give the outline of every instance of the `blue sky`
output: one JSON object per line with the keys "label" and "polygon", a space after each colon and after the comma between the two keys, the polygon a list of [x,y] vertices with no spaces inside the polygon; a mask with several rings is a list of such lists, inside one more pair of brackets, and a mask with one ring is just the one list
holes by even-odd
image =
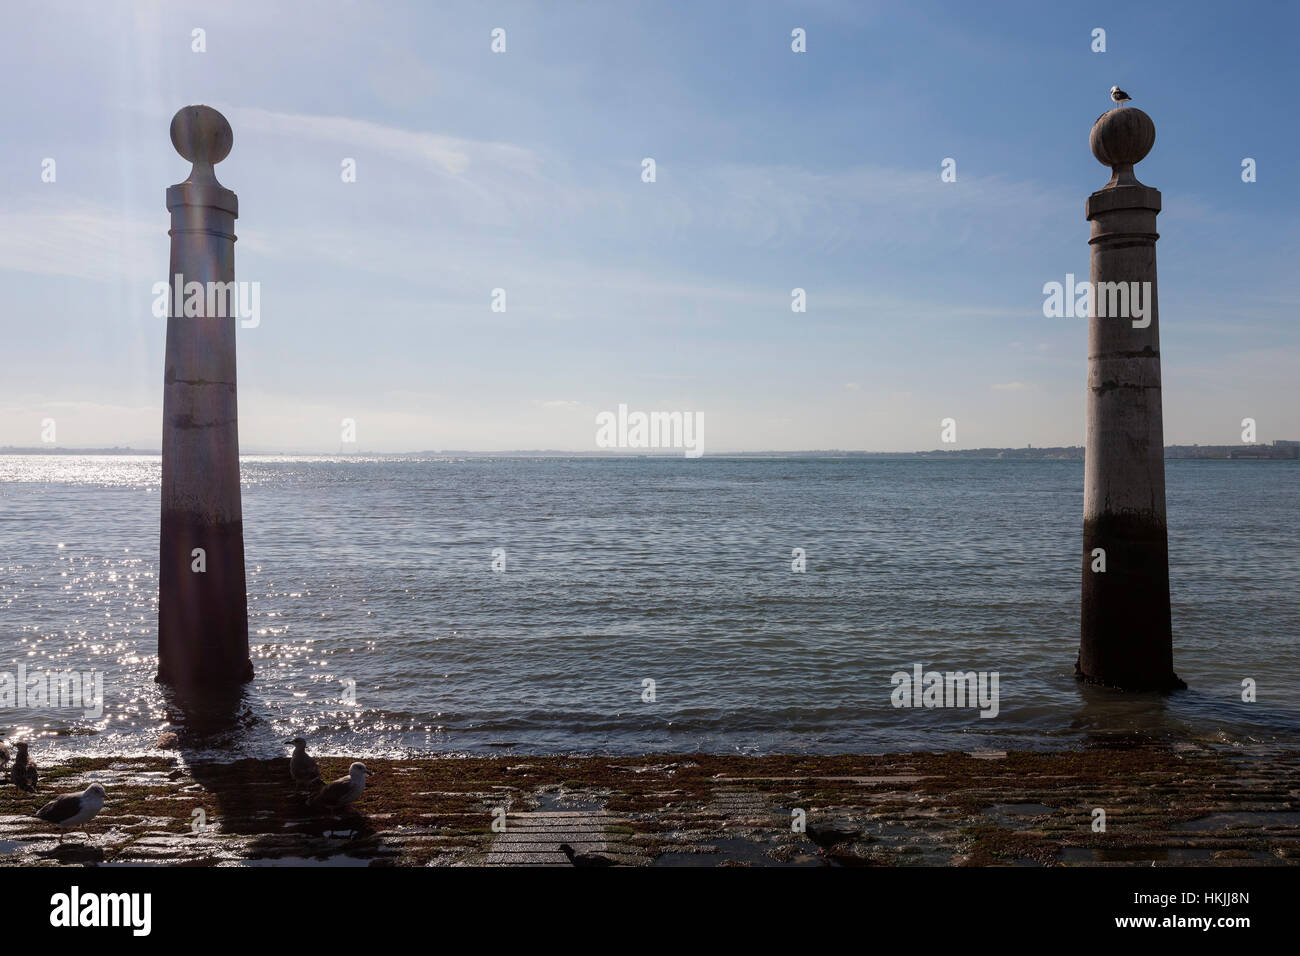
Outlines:
{"label": "blue sky", "polygon": [[[940,447],[940,419],[957,419],[957,447],[1082,444],[1087,320],[1043,317],[1043,283],[1089,272],[1084,199],[1109,177],[1087,149],[1087,133],[1118,83],[1157,124],[1157,144],[1137,175],[1164,193],[1158,243],[1166,441],[1236,444],[1244,416],[1257,419],[1260,441],[1300,437],[1297,235],[1295,7],[1285,4],[574,3],[12,3],[0,44],[4,145],[0,152],[0,275],[6,298],[0,383],[0,444],[39,445],[42,418],[56,419],[59,445],[159,447],[164,326],[151,312],[152,284],[165,278],[168,253],[165,189],[189,172],[168,141],[169,119],[182,104],[208,103],[230,118],[236,145],[216,174],[240,196],[236,278],[261,283],[261,326],[239,331],[241,439],[244,451],[340,451],[340,419],[355,418],[359,450],[595,448],[595,414],[618,407],[703,412],[709,451],[824,448],[902,450]],[[791,313],[792,288],[807,289],[808,312]],[[1257,160],[1258,182],[1241,182],[1242,158]],[[957,183],[940,182],[943,158],[956,159]],[[490,311],[492,289],[507,289],[507,312]],[[807,30],[807,53],[790,51],[793,28]],[[490,52],[494,27],[506,29],[507,53]],[[340,181],[344,157],[357,160],[357,183]],[[641,182],[642,158],[656,159],[657,182]],[[1093,28],[1107,30],[1107,52],[1090,51]],[[192,28],[205,29],[207,52],[191,52]],[[44,158],[56,159],[57,182],[40,181]]]}

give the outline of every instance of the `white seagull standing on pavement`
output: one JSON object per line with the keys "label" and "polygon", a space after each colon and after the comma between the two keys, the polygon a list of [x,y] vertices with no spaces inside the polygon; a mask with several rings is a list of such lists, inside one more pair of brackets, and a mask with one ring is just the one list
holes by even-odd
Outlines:
{"label": "white seagull standing on pavement", "polygon": [[355,762],[350,765],[349,775],[338,779],[329,784],[312,799],[311,804],[328,809],[339,810],[347,809],[364,794],[367,775],[371,775],[362,762]]}
{"label": "white seagull standing on pavement", "polygon": [[316,761],[305,751],[306,743],[305,738],[297,737],[284,743],[293,745],[294,749],[290,761],[290,769],[291,777],[296,783],[310,785],[322,783],[322,779]]}
{"label": "white seagull standing on pavement", "polygon": [[102,785],[95,783],[90,785],[83,792],[62,795],[47,803],[36,812],[36,817],[60,827],[59,844],[63,838],[63,830],[86,824],[98,814],[103,807],[106,799],[106,793]]}
{"label": "white seagull standing on pavement", "polygon": [[1131,97],[1117,86],[1113,86],[1110,90],[1110,98],[1117,104],[1122,107],[1127,102],[1131,100]]}

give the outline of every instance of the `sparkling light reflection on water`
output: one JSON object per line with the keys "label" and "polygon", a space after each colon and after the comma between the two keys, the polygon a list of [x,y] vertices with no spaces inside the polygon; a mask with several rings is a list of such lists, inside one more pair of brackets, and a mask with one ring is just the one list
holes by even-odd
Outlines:
{"label": "sparkling light reflection on water", "polygon": [[[1300,464],[1293,462],[1168,462],[1176,668],[1192,689],[1172,697],[1122,696],[1075,683],[1083,463],[1074,461],[507,459],[493,460],[248,458],[243,463],[250,634],[256,672],[231,727],[201,741],[224,754],[273,755],[287,736],[308,735],[321,753],[374,754],[528,751],[840,751],[1063,746],[1095,734],[1129,731],[1207,741],[1296,743],[1300,720],[1294,640],[1300,623],[1300,556],[1294,528],[1300,509]],[[104,675],[105,713],[96,720],[71,709],[0,709],[0,734],[65,736],[58,750],[123,754],[146,750],[177,713],[154,682],[159,461],[147,456],[0,456],[0,672],[98,669]],[[893,709],[889,675],[919,662],[928,668],[999,671],[1002,710],[984,721],[973,711]],[[1240,702],[1245,677],[1258,681],[1259,703]],[[794,547],[807,550],[807,573],[789,570]],[[507,572],[490,571],[493,548],[506,548]],[[640,700],[644,678],[656,680],[657,701]],[[344,701],[345,681],[356,681],[356,705]]]}

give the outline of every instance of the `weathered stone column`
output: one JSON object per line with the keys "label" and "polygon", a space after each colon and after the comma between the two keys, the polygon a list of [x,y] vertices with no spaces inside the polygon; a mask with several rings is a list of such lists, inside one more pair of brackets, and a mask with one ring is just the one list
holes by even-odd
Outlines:
{"label": "weathered stone column", "polygon": [[[236,372],[237,295],[209,296],[210,283],[233,283],[219,291],[233,293],[236,195],[216,181],[213,165],[227,156],[234,142],[230,125],[220,113],[205,106],[187,106],[176,113],[170,129],[173,146],[194,165],[187,180],[167,189],[167,207],[171,214],[170,270],[171,306],[167,323],[163,410],[159,592],[159,680],[190,690],[209,690],[232,686],[252,678],[248,639],[237,419]],[[203,315],[195,315],[193,294],[195,282],[202,284]]]}
{"label": "weathered stone column", "polygon": [[1133,690],[1166,690],[1185,686],[1173,672],[1164,468],[1156,254],[1156,219],[1162,205],[1159,190],[1138,183],[1132,169],[1154,146],[1155,126],[1143,111],[1126,106],[1101,115],[1091,131],[1090,146],[1097,160],[1112,167],[1111,181],[1088,198],[1085,215],[1092,224],[1090,247],[1092,298],[1089,332],[1081,634],[1077,673],[1085,680]]}

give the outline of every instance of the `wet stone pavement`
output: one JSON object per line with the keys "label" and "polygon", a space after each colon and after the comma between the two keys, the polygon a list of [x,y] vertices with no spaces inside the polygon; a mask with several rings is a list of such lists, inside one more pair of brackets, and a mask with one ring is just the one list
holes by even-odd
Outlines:
{"label": "wet stone pavement", "polygon": [[[354,813],[322,814],[307,804],[310,793],[289,782],[287,760],[189,761],[181,750],[146,758],[57,760],[57,742],[35,742],[32,755],[43,768],[38,794],[0,785],[0,865],[382,866],[386,865],[571,866],[560,844],[570,845],[578,866],[903,866],[926,865],[1100,866],[1293,865],[1300,863],[1300,751],[1271,748],[1216,750],[1194,745],[1167,747],[1122,739],[1082,751],[810,756],[665,755],[636,758],[573,757],[367,759],[375,771]],[[109,803],[86,828],[63,835],[30,814],[55,795],[82,789],[92,781],[105,785]],[[325,779],[343,775],[349,760],[320,758]],[[1105,812],[1105,831],[1097,829],[1098,809]]]}

